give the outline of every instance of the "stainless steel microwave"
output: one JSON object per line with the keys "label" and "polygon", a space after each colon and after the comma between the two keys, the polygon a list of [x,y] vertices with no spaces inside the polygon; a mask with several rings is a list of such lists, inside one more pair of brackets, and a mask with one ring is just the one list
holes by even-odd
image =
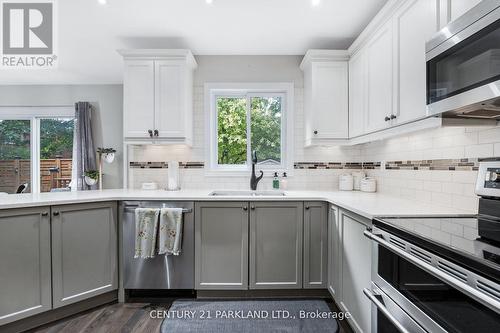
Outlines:
{"label": "stainless steel microwave", "polygon": [[427,83],[427,109],[429,115],[442,115],[442,117],[487,119],[500,121],[500,0],[483,0],[479,4],[438,32],[426,45]]}

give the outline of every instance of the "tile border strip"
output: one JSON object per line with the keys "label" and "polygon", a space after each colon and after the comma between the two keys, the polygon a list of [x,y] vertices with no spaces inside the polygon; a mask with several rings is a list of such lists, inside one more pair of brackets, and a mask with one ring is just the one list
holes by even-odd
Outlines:
{"label": "tile border strip", "polygon": [[[386,170],[436,170],[459,171],[477,171],[479,166],[479,162],[486,161],[500,161],[500,157],[494,157],[490,158],[474,158],[452,159],[416,160],[408,160],[386,161],[384,165]],[[294,162],[294,169],[313,170],[370,170],[381,169],[382,162]],[[130,162],[129,167],[133,169],[163,169],[168,168],[168,162]],[[180,169],[200,169],[204,168],[205,162],[180,162]]]}

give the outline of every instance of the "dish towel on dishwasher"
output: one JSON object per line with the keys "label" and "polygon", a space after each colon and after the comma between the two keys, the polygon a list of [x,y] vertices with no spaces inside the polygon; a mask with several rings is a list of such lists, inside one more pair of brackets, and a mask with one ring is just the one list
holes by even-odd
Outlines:
{"label": "dish towel on dishwasher", "polygon": [[183,217],[183,208],[162,208],[160,211],[160,220],[159,235],[158,254],[179,255],[181,251],[182,243]]}
{"label": "dish towel on dishwasher", "polygon": [[158,218],[160,213],[160,209],[150,208],[137,208],[135,211],[135,224],[136,228],[135,249],[135,253],[134,258],[152,258],[155,256],[156,246],[156,238],[158,227]]}

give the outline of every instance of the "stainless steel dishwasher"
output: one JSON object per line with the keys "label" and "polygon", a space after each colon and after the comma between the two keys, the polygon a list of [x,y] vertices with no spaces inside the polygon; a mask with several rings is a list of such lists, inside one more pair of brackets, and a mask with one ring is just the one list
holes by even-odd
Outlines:
{"label": "stainless steel dishwasher", "polygon": [[[123,231],[123,273],[124,289],[194,289],[194,202],[134,201],[123,201],[120,206],[120,211],[122,215]],[[135,209],[140,207],[143,208],[164,208],[168,207],[183,208],[183,228],[182,251],[179,256],[174,256],[158,255],[154,258],[148,259],[134,258],[135,246]]]}

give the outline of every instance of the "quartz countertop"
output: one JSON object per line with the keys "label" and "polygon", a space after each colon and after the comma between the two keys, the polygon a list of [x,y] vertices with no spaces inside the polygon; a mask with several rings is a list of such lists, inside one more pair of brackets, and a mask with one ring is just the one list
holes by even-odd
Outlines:
{"label": "quartz countertop", "polygon": [[6,209],[91,202],[137,200],[148,201],[152,200],[179,201],[313,201],[325,201],[369,219],[378,216],[451,216],[476,214],[478,211],[464,210],[420,202],[379,193],[366,193],[354,191],[347,192],[341,191],[285,191],[286,196],[212,196],[208,195],[214,190],[188,190],[174,191],[156,190],[152,191],[124,189],[116,189],[112,190],[71,192],[0,195],[0,209]]}

